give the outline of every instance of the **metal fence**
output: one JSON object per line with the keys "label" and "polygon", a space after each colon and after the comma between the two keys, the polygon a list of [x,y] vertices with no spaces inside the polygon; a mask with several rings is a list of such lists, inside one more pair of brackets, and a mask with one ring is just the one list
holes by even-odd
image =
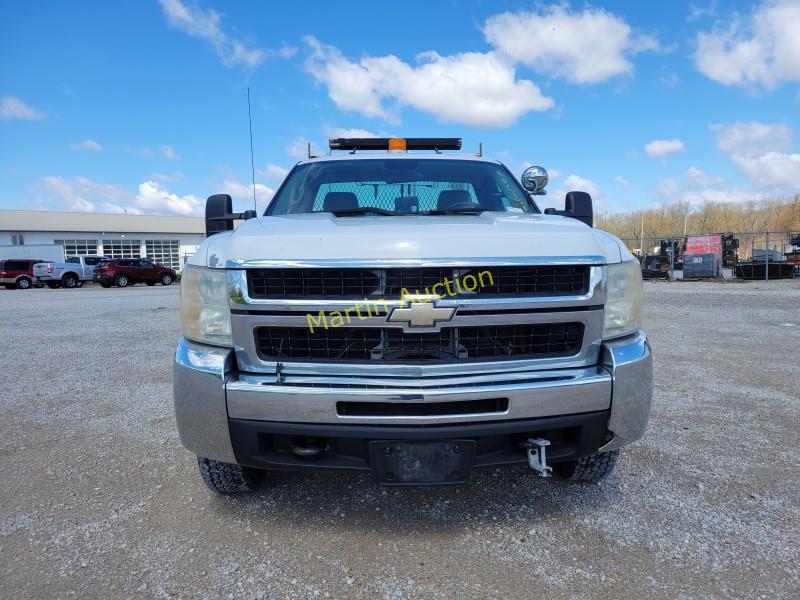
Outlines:
{"label": "metal fence", "polygon": [[736,232],[691,234],[676,236],[621,238],[627,247],[637,256],[642,264],[643,278],[648,279],[679,280],[684,279],[753,279],[764,280],[800,277],[800,232],[786,231]]}

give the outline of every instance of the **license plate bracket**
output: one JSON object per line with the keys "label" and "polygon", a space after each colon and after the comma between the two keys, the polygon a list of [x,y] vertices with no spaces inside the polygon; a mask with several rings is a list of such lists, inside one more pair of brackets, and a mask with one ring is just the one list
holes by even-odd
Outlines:
{"label": "license plate bracket", "polygon": [[469,478],[475,459],[476,444],[474,440],[456,440],[414,441],[380,440],[370,442],[369,449],[371,469],[376,482],[381,485],[393,486],[414,485],[453,485],[465,483]]}

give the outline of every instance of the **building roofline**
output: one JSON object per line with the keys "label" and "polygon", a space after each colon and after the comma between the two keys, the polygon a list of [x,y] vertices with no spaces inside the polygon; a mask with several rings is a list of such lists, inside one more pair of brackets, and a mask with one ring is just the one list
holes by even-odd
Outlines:
{"label": "building roofline", "polygon": [[170,233],[205,234],[205,225],[203,217],[186,216],[146,215],[110,213],[98,213],[34,210],[0,209],[0,231],[19,231],[86,232],[109,233],[121,232],[142,233]]}

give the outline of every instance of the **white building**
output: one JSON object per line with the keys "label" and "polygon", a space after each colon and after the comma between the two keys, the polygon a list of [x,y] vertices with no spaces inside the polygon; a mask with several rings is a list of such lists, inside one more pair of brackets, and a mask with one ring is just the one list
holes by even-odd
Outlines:
{"label": "white building", "polygon": [[186,217],[45,211],[0,210],[0,246],[47,245],[63,245],[66,256],[79,255],[98,255],[113,258],[134,258],[147,257],[174,269],[180,269],[187,258],[192,255],[205,237],[204,219],[199,217]]}

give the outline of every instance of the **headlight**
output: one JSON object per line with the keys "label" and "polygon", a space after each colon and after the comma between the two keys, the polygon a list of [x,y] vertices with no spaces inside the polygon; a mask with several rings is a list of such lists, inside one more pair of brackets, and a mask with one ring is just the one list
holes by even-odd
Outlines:
{"label": "headlight", "polygon": [[630,261],[608,266],[608,275],[603,338],[607,339],[619,337],[635,332],[641,328],[643,301],[643,293],[641,271],[641,267],[638,261]]}
{"label": "headlight", "polygon": [[194,341],[223,346],[232,346],[230,312],[227,299],[227,272],[222,269],[214,269],[185,265],[181,280],[180,317],[183,336]]}

